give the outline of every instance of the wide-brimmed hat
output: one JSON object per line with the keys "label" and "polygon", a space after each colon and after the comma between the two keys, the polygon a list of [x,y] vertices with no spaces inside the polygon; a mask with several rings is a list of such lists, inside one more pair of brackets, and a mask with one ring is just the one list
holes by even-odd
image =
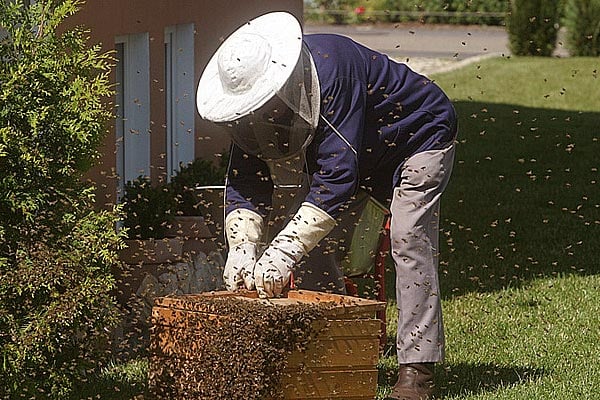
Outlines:
{"label": "wide-brimmed hat", "polygon": [[294,16],[286,12],[273,12],[258,17],[246,23],[229,36],[218,49],[209,62],[200,79],[197,92],[197,108],[200,115],[205,119],[215,122],[225,122],[235,120],[251,113],[263,105],[279,91],[290,77],[301,55],[302,43],[302,32],[300,24]]}

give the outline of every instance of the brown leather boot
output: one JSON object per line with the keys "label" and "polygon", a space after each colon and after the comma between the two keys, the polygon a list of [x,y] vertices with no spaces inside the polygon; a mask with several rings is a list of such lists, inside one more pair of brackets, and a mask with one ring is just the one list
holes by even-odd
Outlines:
{"label": "brown leather boot", "polygon": [[399,366],[399,375],[398,380],[391,393],[383,400],[427,400],[432,399],[433,391],[434,363],[416,363],[414,364],[403,364]]}

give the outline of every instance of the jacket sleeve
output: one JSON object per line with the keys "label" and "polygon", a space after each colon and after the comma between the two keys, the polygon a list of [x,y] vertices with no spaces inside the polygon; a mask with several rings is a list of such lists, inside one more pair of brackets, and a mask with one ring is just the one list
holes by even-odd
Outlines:
{"label": "jacket sleeve", "polygon": [[322,97],[321,118],[317,129],[316,142],[316,157],[317,169],[312,175],[311,189],[305,200],[322,209],[335,219],[340,214],[347,204],[357,192],[359,185],[359,176],[358,155],[361,151],[361,145],[365,121],[366,93],[365,85],[359,81],[348,78],[339,78],[322,89]]}
{"label": "jacket sleeve", "polygon": [[273,190],[273,185],[267,165],[262,161],[256,157],[246,153],[239,147],[233,143],[230,158],[230,163],[227,174],[226,195],[226,215],[235,209],[242,208],[248,209],[266,217],[271,206]]}

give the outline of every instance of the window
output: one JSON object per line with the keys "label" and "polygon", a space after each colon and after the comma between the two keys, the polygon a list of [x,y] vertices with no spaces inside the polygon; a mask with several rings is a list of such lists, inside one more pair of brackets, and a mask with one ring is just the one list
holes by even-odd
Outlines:
{"label": "window", "polygon": [[116,40],[116,102],[116,170],[119,180],[117,191],[118,198],[122,197],[124,184],[135,179],[140,175],[149,176],[150,172],[150,99],[149,76],[149,38],[148,33],[120,36]]}
{"label": "window", "polygon": [[167,180],[175,175],[181,165],[186,165],[194,160],[195,133],[194,126],[195,109],[194,66],[194,24],[183,24],[165,28],[165,71],[166,93],[166,144]]}

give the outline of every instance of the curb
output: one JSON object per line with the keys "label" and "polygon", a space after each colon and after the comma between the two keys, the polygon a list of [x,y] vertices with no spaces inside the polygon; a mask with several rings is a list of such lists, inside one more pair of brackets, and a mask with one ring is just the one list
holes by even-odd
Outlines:
{"label": "curb", "polygon": [[423,75],[427,75],[448,72],[488,59],[507,56],[503,53],[491,53],[487,54],[470,57],[462,60],[437,59],[431,58],[416,59],[414,58],[407,61],[403,60],[403,61],[394,59],[395,61],[403,63],[409,66],[413,70]]}

